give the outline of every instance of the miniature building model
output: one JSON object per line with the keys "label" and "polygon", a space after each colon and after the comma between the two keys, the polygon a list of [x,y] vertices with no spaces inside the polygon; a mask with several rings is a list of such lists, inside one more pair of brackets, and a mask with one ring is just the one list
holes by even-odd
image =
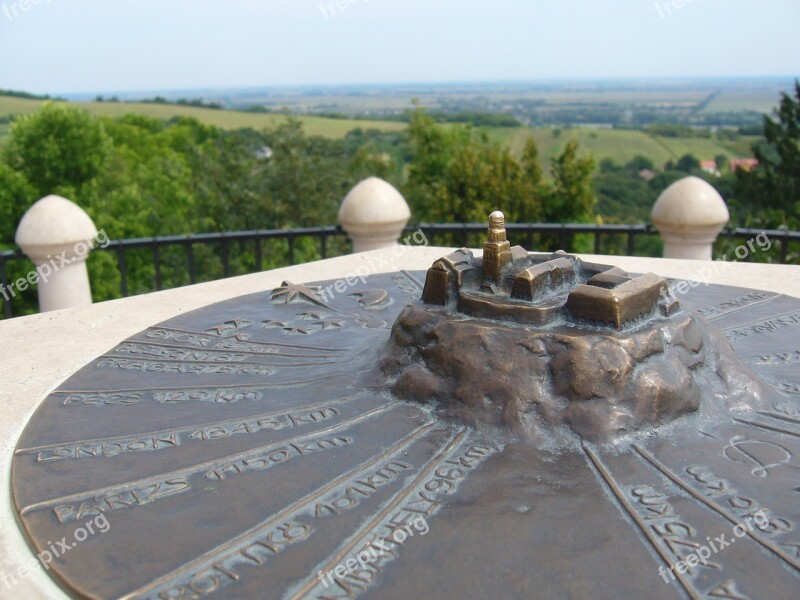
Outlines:
{"label": "miniature building model", "polygon": [[426,304],[445,306],[474,317],[543,325],[559,320],[585,325],[608,327],[620,330],[654,314],[671,315],[680,308],[676,300],[667,300],[667,282],[653,273],[633,277],[617,267],[586,262],[562,251],[551,254],[529,253],[520,246],[511,247],[507,239],[503,212],[496,211],[490,215],[488,234],[482,259],[476,258],[469,249],[463,248],[436,261],[428,271],[422,298]]}

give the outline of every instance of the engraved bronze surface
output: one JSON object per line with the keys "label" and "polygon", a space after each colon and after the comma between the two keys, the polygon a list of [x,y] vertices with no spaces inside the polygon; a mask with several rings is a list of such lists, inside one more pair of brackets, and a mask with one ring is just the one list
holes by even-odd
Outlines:
{"label": "engraved bronze surface", "polygon": [[[12,490],[20,521],[36,553],[75,539],[75,531],[102,515],[110,526],[63,551],[49,565],[52,576],[76,598],[111,598],[797,598],[800,577],[800,300],[778,294],[720,286],[697,286],[675,301],[649,292],[662,284],[601,265],[585,265],[566,255],[529,255],[509,246],[496,218],[486,278],[464,251],[437,261],[430,270],[369,277],[367,282],[294,284],[206,307],[149,328],[100,356],[46,398],[20,438],[12,468]],[[510,393],[522,386],[565,386],[553,414],[603,399],[612,413],[620,347],[633,357],[663,327],[679,338],[671,349],[687,364],[701,356],[700,347],[731,345],[735,353],[702,354],[720,374],[716,397],[698,396],[695,410],[679,410],[667,420],[655,417],[686,397],[662,395],[656,404],[640,402],[643,424],[595,441],[592,435],[543,418],[519,432],[507,427],[497,409],[540,417],[537,405],[522,406]],[[469,398],[456,382],[476,364],[470,354],[480,343],[486,350],[478,375],[496,395],[474,398],[474,407],[447,405],[439,385]],[[398,360],[398,340],[405,340],[409,367],[432,377],[416,378],[413,398],[396,396],[401,375],[385,370]],[[412,337],[450,328],[459,343],[412,347]],[[598,301],[566,308],[571,292],[596,287]],[[640,397],[661,394],[653,376],[635,379]],[[569,344],[585,361],[580,368],[565,358]],[[491,296],[516,310],[510,321]],[[541,376],[548,370],[568,374],[554,382]],[[468,300],[460,313],[457,298],[462,287]],[[452,369],[437,379],[429,365]],[[645,370],[634,364],[631,377]]]}

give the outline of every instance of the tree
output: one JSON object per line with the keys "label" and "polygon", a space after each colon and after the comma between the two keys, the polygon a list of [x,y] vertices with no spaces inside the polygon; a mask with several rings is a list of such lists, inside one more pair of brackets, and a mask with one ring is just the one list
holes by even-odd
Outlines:
{"label": "tree", "polygon": [[17,226],[21,218],[30,205],[38,198],[35,191],[22,173],[16,172],[0,161],[0,249],[13,248],[13,242]]}
{"label": "tree", "polygon": [[418,110],[413,114],[409,127],[411,154],[408,170],[408,177],[404,190],[415,218],[421,221],[448,222],[483,222],[492,210],[503,209],[509,222],[537,221],[540,217],[544,194],[543,175],[536,146],[532,138],[527,140],[521,160],[517,160],[507,146],[491,141],[486,134],[478,131],[468,125],[452,125],[446,128],[436,124],[424,111]]}
{"label": "tree", "polygon": [[800,225],[800,82],[795,81],[794,98],[783,92],[775,120],[765,114],[763,128],[764,142],[752,146],[754,156],[759,162],[758,166],[750,172],[738,170],[736,191],[737,199],[748,221],[764,227],[785,227],[796,230]]}
{"label": "tree", "polygon": [[694,170],[699,169],[700,165],[700,162],[698,158],[691,154],[686,154],[680,157],[675,166],[676,170],[683,171],[686,173],[690,173]]}
{"label": "tree", "polygon": [[578,157],[579,146],[577,141],[571,140],[567,145],[562,153],[551,161],[551,172],[554,179],[554,187],[544,208],[544,217],[547,222],[592,222],[596,200],[592,183],[592,177],[595,167],[594,159],[590,157]]}
{"label": "tree", "polygon": [[[552,181],[545,179],[537,147],[532,137],[527,140],[521,156],[518,160],[507,146],[492,142],[486,134],[469,127],[453,125],[445,130],[422,111],[418,111],[412,119],[409,129],[410,144],[412,152],[408,170],[409,176],[404,190],[415,218],[425,221],[444,222],[483,222],[492,210],[503,209],[508,222],[592,222],[594,218],[595,195],[593,189],[592,176],[595,166],[593,158],[580,156],[578,143],[571,140],[559,156],[550,161]],[[560,241],[556,235],[535,236],[534,242],[537,247],[556,250]],[[575,242],[568,246],[573,250],[589,250],[590,242],[576,235]],[[462,238],[449,241],[460,244]]]}
{"label": "tree", "polygon": [[271,227],[304,227],[335,222],[339,204],[353,183],[348,174],[348,159],[344,142],[315,136],[306,136],[299,121],[288,117],[285,122],[267,129],[263,133],[265,144],[272,150],[272,154],[260,172],[259,179],[256,183],[260,194],[269,207],[262,217],[262,223],[266,216]]}
{"label": "tree", "polygon": [[628,169],[633,170],[637,173],[645,169],[654,169],[654,165],[651,159],[640,154],[636,154],[625,166]]}
{"label": "tree", "polygon": [[101,120],[82,110],[69,105],[47,102],[40,111],[17,118],[11,128],[11,134],[5,152],[6,163],[16,171],[22,173],[39,196],[62,192],[66,196],[101,174],[112,145]]}

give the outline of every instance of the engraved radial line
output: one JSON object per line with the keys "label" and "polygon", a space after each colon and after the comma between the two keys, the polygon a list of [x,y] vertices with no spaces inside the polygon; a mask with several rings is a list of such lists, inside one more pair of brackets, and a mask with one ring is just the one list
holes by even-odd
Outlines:
{"label": "engraved radial line", "polygon": [[346,481],[370,469],[378,463],[389,458],[414,442],[438,422],[432,421],[419,427],[386,450],[338,477],[311,493],[297,500],[290,505],[257,526],[220,545],[199,557],[164,575],[143,587],[122,596],[120,600],[128,600],[142,594],[149,592],[172,579],[196,568],[206,562],[215,562],[217,556],[236,547],[240,543],[259,536],[260,532],[268,530],[294,512],[307,505],[311,504]]}
{"label": "engraved radial line", "polygon": [[[652,537],[646,524],[627,499],[610,472],[597,455],[583,443],[582,448],[592,471],[597,475],[599,480],[607,486],[637,525],[648,540],[653,548],[664,561],[667,567],[671,567],[670,559],[663,547]],[[702,598],[681,573],[676,571],[675,575],[688,595],[694,600],[702,600]]]}
{"label": "engraved radial line", "polygon": [[[331,558],[322,570],[326,572],[342,562],[366,535],[388,515],[391,511],[413,492],[417,485],[431,473],[451,450],[461,442],[467,432],[466,428],[462,428],[451,440],[427,465],[406,489],[395,495],[392,500],[365,525],[356,534],[338,553]],[[290,597],[290,600],[297,600],[303,597],[317,585],[316,581],[312,579]]]}
{"label": "engraved radial line", "polygon": [[[85,440],[70,441],[28,448],[17,449],[14,454],[24,454],[65,447],[74,445],[111,443],[129,440],[136,438],[166,436],[170,434],[183,434],[204,428],[213,427],[223,427],[249,421],[265,419],[272,417],[287,415],[295,415],[299,413],[317,410],[324,408],[332,408],[333,403],[329,401],[310,405],[275,411],[219,421],[198,424],[190,426],[142,433],[133,433],[121,436],[102,438],[96,438]],[[337,400],[336,403],[353,401],[355,397]]]}
{"label": "engraved radial line", "polygon": [[[764,429],[789,435],[797,437],[800,437],[800,433],[795,431],[791,431],[791,430],[774,425],[753,421],[738,418],[734,418],[734,420],[740,423],[757,427]],[[741,447],[739,450],[742,451]]]}
{"label": "engraved radial line", "polygon": [[737,324],[722,328],[720,328],[720,331],[728,331],[732,330],[746,327],[758,324],[762,322],[780,318],[793,315],[800,313],[797,309],[794,309],[789,311],[775,315],[762,317],[746,323]]}
{"label": "engraved radial line", "polygon": [[[329,356],[317,354],[294,354],[275,352],[256,352],[244,350],[217,347],[211,348],[199,346],[183,345],[149,341],[135,341],[127,340],[117,345],[117,348],[126,345],[152,346],[177,350],[200,352],[204,352],[230,354],[244,354],[260,356],[299,358],[337,359],[337,356]],[[220,341],[224,341],[229,338],[219,338]],[[253,344],[249,342],[237,342],[244,344]]]}
{"label": "engraved radial line", "polygon": [[98,360],[106,358],[121,360],[136,361],[144,361],[154,363],[173,363],[199,365],[204,365],[227,366],[233,367],[238,366],[272,366],[286,368],[292,368],[318,366],[324,366],[340,364],[347,359],[337,358],[328,362],[306,363],[280,363],[263,361],[259,362],[218,361],[210,360],[195,361],[183,359],[173,359],[157,357],[147,357],[132,355],[104,354],[95,359]]}
{"label": "engraved radial line", "polygon": [[[351,350],[350,348],[335,348],[281,343],[279,342],[268,342],[248,341],[247,343],[269,346],[273,346],[289,348],[295,348],[307,350],[315,350],[333,352],[343,352]],[[147,331],[161,330],[172,331],[204,337],[208,337],[214,340],[225,340],[234,338],[225,338],[195,331],[163,326],[150,327]]]}
{"label": "engraved radial line", "polygon": [[743,306],[737,307],[731,310],[715,315],[711,317],[705,317],[709,321],[713,321],[729,315],[734,314],[743,310],[752,308],[752,307],[767,303],[772,301],[778,298],[784,297],[784,294],[777,294],[769,298],[763,299]]}
{"label": "engraved radial line", "polygon": [[800,424],[800,419],[795,419],[788,415],[780,415],[772,413],[765,411],[758,411],[758,414],[787,422],[795,424]]}
{"label": "engraved radial line", "polygon": [[425,289],[424,288],[424,285],[413,275],[407,270],[402,270],[401,272],[413,283],[421,290]]}
{"label": "engraved radial line", "polygon": [[[719,505],[698,492],[687,483],[645,450],[634,444],[633,447],[638,452],[642,459],[648,462],[665,476],[694,497],[696,499],[734,524],[737,525],[741,523],[739,519]],[[746,528],[747,535],[760,544],[777,555],[794,568],[800,571],[800,562],[792,557],[782,549],[760,535],[755,533]]]}
{"label": "engraved radial line", "polygon": [[55,390],[50,395],[89,394],[118,393],[135,392],[168,391],[178,391],[216,389],[262,388],[278,388],[300,386],[330,379],[330,375],[327,375],[300,381],[272,383],[261,382],[257,383],[225,384],[212,384],[204,387],[197,385],[186,387],[178,387],[174,386],[146,388],[127,388],[111,390]]}
{"label": "engraved radial line", "polygon": [[114,491],[134,488],[164,479],[170,479],[193,475],[213,466],[218,463],[226,463],[242,459],[255,452],[266,452],[274,448],[284,445],[337,432],[363,420],[393,409],[399,406],[398,404],[390,404],[344,421],[339,424],[306,434],[254,448],[231,455],[204,462],[177,470],[123,483],[78,493],[32,504],[21,509],[19,514],[23,516],[29,513],[53,507],[59,504],[105,494]]}

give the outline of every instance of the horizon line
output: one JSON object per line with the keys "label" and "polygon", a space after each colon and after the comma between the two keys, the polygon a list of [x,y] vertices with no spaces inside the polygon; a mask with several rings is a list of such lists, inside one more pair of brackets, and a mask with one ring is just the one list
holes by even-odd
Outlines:
{"label": "horizon line", "polygon": [[458,86],[514,85],[588,83],[604,83],[690,82],[759,81],[799,80],[800,76],[794,74],[780,75],[708,75],[664,76],[620,76],[598,77],[554,77],[540,78],[443,80],[387,82],[373,81],[334,83],[243,84],[214,86],[210,85],[201,85],[189,87],[121,89],[48,92],[27,92],[27,90],[13,90],[40,95],[67,96],[118,94],[128,94],[227,91],[298,90],[313,88],[331,89],[358,88],[426,87],[435,86],[453,87]]}

